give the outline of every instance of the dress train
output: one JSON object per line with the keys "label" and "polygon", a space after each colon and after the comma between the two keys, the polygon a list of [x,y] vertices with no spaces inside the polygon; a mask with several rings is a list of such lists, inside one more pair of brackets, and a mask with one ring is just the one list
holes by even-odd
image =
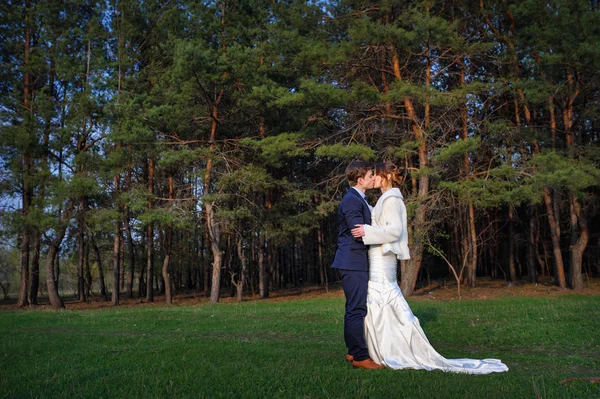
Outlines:
{"label": "dress train", "polygon": [[397,259],[394,253],[382,255],[381,245],[373,245],[369,252],[369,258],[370,266],[367,305],[368,311],[365,320],[365,336],[371,358],[376,362],[392,369],[421,369],[473,374],[484,374],[507,371],[508,367],[497,359],[446,359],[432,347],[420,325],[418,318],[414,316],[397,283],[396,276]]}

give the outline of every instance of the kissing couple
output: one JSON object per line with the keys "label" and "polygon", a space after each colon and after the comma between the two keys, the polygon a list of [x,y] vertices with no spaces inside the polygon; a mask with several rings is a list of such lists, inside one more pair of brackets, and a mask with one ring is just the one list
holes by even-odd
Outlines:
{"label": "kissing couple", "polygon": [[[446,359],[432,347],[420,325],[418,318],[414,316],[397,283],[397,261],[410,259],[408,243],[406,206],[398,186],[401,182],[397,167],[390,163],[376,163],[374,171],[370,164],[357,160],[350,163],[346,169],[346,177],[351,187],[341,201],[337,212],[339,225],[338,246],[332,268],[337,269],[341,277],[346,300],[344,322],[344,338],[348,351],[345,358],[356,368],[373,369],[391,368],[396,369],[421,369],[474,374],[484,374],[507,371],[508,367],[498,359]],[[374,207],[370,206],[365,195],[366,189],[381,189],[381,196]]]}

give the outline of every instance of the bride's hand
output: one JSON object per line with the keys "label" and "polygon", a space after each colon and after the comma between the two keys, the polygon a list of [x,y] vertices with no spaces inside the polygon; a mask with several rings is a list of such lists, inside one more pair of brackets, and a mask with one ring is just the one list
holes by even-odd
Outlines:
{"label": "bride's hand", "polygon": [[364,236],[365,234],[364,227],[365,226],[361,224],[357,224],[354,229],[351,230],[351,232],[354,238],[360,238]]}

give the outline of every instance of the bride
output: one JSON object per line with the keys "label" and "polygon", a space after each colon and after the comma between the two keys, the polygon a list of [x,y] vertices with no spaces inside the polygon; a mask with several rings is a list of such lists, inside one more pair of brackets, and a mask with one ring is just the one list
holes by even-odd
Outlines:
{"label": "bride", "polygon": [[382,194],[372,212],[372,225],[358,225],[351,231],[355,238],[362,237],[364,244],[370,245],[369,256],[369,275],[367,305],[368,312],[365,321],[365,335],[370,356],[377,363],[393,369],[421,369],[474,374],[484,374],[507,371],[508,367],[499,360],[493,359],[476,360],[472,359],[447,359],[440,355],[430,344],[417,319],[404,298],[398,285],[396,276],[397,260],[410,259],[406,226],[407,216],[402,194],[392,185],[401,183],[396,166],[390,163],[378,163],[375,168],[374,188],[380,188]]}

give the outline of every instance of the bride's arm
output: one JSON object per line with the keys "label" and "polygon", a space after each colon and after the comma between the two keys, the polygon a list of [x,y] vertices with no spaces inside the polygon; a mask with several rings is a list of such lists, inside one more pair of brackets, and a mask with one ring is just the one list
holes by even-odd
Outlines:
{"label": "bride's arm", "polygon": [[400,211],[400,207],[398,203],[399,199],[395,197],[387,198],[382,205],[382,215],[380,219],[385,223],[383,226],[375,226],[365,225],[364,230],[365,234],[362,238],[365,245],[382,244],[397,241],[400,237],[403,227]]}

